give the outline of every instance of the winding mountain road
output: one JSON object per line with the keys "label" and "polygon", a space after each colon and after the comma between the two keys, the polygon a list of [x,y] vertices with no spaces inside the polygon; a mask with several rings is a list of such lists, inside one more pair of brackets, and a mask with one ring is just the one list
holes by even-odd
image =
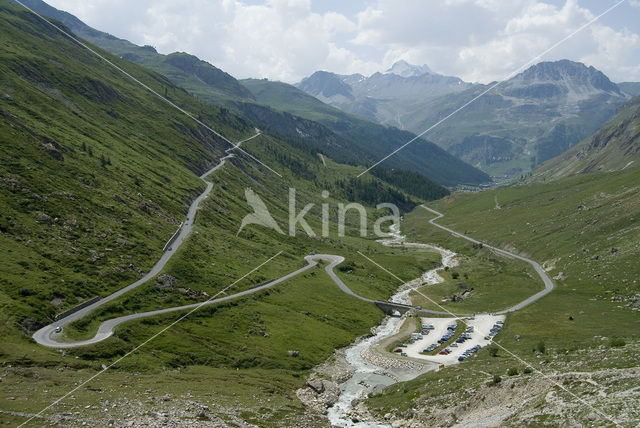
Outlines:
{"label": "winding mountain road", "polygon": [[[200,176],[206,185],[205,190],[193,201],[188,210],[187,216],[188,220],[183,223],[177,235],[171,244],[171,250],[165,251],[150,271],[141,278],[133,283],[101,299],[90,305],[83,308],[36,331],[32,336],[36,342],[42,345],[52,347],[70,347],[64,345],[80,346],[85,343],[78,342],[78,345],[71,343],[58,342],[53,338],[56,334],[56,330],[85,316],[89,313],[101,306],[115,299],[147,282],[161,272],[167,263],[175,253],[175,251],[191,233],[193,221],[200,203],[209,195],[213,187],[213,183],[205,180],[206,177],[224,165],[227,159],[234,156],[230,154],[221,158],[218,164]],[[242,143],[248,141],[261,135],[260,131],[256,128],[256,134],[233,145],[232,148],[236,148]],[[110,334],[101,339],[107,338]]]}
{"label": "winding mountain road", "polygon": [[[137,281],[101,299],[94,303],[48,325],[35,332],[33,336],[34,340],[41,345],[56,348],[70,348],[94,344],[106,339],[113,335],[115,327],[125,322],[168,313],[193,309],[201,306],[215,304],[250,295],[272,287],[294,277],[316,266],[319,260],[330,262],[325,268],[326,272],[333,281],[343,292],[366,302],[394,304],[390,302],[381,302],[361,296],[351,290],[334,272],[335,266],[345,261],[343,256],[325,254],[309,255],[305,257],[307,265],[295,271],[260,286],[222,297],[192,304],[127,315],[107,320],[100,325],[95,336],[89,339],[72,342],[60,341],[63,335],[57,330],[85,316],[99,307],[117,298],[147,282],[158,274],[191,232],[193,221],[199,205],[209,194],[213,187],[213,183],[206,181],[206,177],[224,165],[227,159],[234,155],[228,155],[220,159],[220,163],[199,177],[207,184],[205,190],[193,201],[188,211],[188,218],[181,227],[171,246],[172,250],[166,251],[147,274]],[[423,205],[423,208],[436,215],[429,223],[454,235],[472,242],[483,245],[499,254],[524,261],[532,265],[545,284],[545,289],[526,299],[518,304],[497,313],[502,314],[518,310],[538,300],[550,292],[554,287],[553,283],[539,264],[532,260],[480,242],[434,222],[444,215]],[[451,315],[449,312],[430,311],[422,311],[437,315]],[[260,135],[259,130],[255,135],[236,144],[233,148]]]}
{"label": "winding mountain road", "polygon": [[[113,335],[115,327],[123,323],[134,320],[174,312],[187,310],[208,305],[215,304],[250,295],[269,288],[288,280],[316,266],[319,260],[323,260],[329,262],[325,270],[338,286],[346,293],[362,300],[373,303],[375,301],[358,295],[349,289],[333,272],[333,268],[344,261],[344,257],[335,255],[320,254],[306,256],[307,265],[282,277],[257,287],[226,296],[192,304],[127,315],[107,320],[100,325],[95,336],[90,339],[72,342],[62,342],[57,340],[55,329],[63,320],[67,324],[79,318],[71,315],[38,331],[33,337],[40,345],[57,348],[71,348],[94,344],[106,339]],[[102,300],[95,303],[100,303]]]}
{"label": "winding mountain road", "polygon": [[514,258],[528,263],[532,265],[544,283],[545,287],[544,289],[519,303],[511,307],[495,313],[498,314],[504,314],[516,311],[525,307],[545,296],[553,290],[554,284],[541,266],[535,261],[530,259],[481,242],[444,226],[435,223],[435,221],[445,216],[437,211],[422,205],[421,207],[437,216],[428,221],[429,223],[456,236],[477,244],[480,244],[488,248],[497,253],[510,258]]}

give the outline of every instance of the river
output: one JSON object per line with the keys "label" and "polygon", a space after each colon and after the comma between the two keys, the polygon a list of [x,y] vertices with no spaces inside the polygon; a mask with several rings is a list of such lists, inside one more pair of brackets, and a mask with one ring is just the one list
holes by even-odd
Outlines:
{"label": "river", "polygon": [[[355,373],[346,381],[340,385],[341,393],[337,401],[328,411],[328,418],[332,425],[340,427],[353,427],[362,428],[366,427],[385,428],[391,426],[383,422],[373,420],[370,416],[360,413],[354,414],[353,402],[367,395],[397,382],[410,380],[428,371],[437,368],[437,364],[422,363],[395,358],[391,355],[386,358],[374,355],[373,348],[380,341],[397,333],[401,327],[404,319],[399,317],[386,317],[384,321],[373,330],[373,335],[368,337],[359,339],[345,350],[345,358]],[[439,252],[442,257],[442,265],[424,273],[421,277],[403,284],[390,299],[392,302],[411,304],[409,294],[413,289],[422,285],[430,285],[439,283],[444,280],[437,272],[447,267],[457,266],[456,253],[430,244],[414,243],[406,242],[405,237],[401,235],[399,226],[395,224],[390,227],[390,237],[377,241],[383,245],[425,249]]]}

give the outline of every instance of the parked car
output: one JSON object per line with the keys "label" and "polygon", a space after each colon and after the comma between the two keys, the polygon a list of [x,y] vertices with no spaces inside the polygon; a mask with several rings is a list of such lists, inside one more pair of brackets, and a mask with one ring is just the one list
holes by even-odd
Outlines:
{"label": "parked car", "polygon": [[462,355],[458,357],[458,361],[464,361],[466,358],[466,356]]}
{"label": "parked car", "polygon": [[400,348],[397,348],[392,352],[397,353],[401,353],[404,351]]}
{"label": "parked car", "polygon": [[59,326],[55,328],[55,332],[58,333],[62,331],[62,327]]}
{"label": "parked car", "polygon": [[401,355],[401,356],[406,357],[407,355],[407,353],[406,352],[402,352]]}
{"label": "parked car", "polygon": [[441,355],[446,355],[449,354],[445,351],[447,350],[443,350],[438,353]]}

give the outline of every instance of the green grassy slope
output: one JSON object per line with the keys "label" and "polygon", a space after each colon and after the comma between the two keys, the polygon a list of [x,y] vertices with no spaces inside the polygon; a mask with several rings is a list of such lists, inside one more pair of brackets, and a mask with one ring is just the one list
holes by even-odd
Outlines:
{"label": "green grassy slope", "polygon": [[[0,10],[3,44],[0,89],[0,202],[0,272],[1,327],[0,364],[3,368],[0,411],[37,412],[136,346],[182,314],[175,314],[122,325],[115,336],[97,345],[64,352],[37,346],[29,336],[39,326],[52,321],[54,314],[94,295],[104,296],[137,279],[159,258],[163,244],[181,221],[192,198],[204,189],[197,175],[215,163],[225,150],[222,142],[128,80],[22,8],[2,4]],[[351,181],[360,168],[339,164],[326,157],[326,166],[308,144],[266,134],[248,142],[244,148],[283,174],[281,178],[240,154],[210,177],[216,187],[197,215],[194,232],[164,271],[179,281],[166,289],[152,281],[67,330],[67,336],[87,336],[101,318],[207,299],[279,251],[284,253],[229,292],[237,291],[297,269],[311,250],[340,254],[348,258],[339,276],[360,294],[384,300],[397,286],[385,278],[374,277],[356,251],[363,251],[416,277],[438,263],[438,254],[387,249],[374,242],[371,229],[374,219],[389,212],[368,207],[368,235],[359,237],[356,212],[347,215],[347,237],[337,237],[337,205],[367,192],[370,204],[393,201],[410,210],[419,200],[372,176]],[[155,399],[169,393],[177,405],[189,406],[176,395],[189,393],[202,403],[215,391],[215,414],[223,418],[234,416],[262,426],[297,426],[307,413],[295,396],[310,368],[328,358],[337,347],[346,345],[378,323],[384,314],[373,305],[347,296],[319,268],[264,293],[199,312],[83,387],[45,416],[77,411],[89,426],[104,426],[112,417],[126,424],[128,412],[140,416],[160,407],[154,400],[127,407],[152,391]],[[110,59],[235,141],[254,134],[254,126],[228,112],[202,103],[160,75],[104,53]],[[243,217],[251,211],[244,199],[245,188],[251,188],[263,199],[284,231],[288,220],[288,188],[296,188],[298,212],[307,202],[316,204],[306,218],[316,233],[321,234],[322,204],[329,203],[330,237],[309,237],[300,230],[291,238],[252,224],[236,236]],[[15,424],[26,419],[0,412],[0,421]],[[122,404],[122,408],[95,411],[106,400]],[[288,356],[291,349],[299,351],[299,357]]]}
{"label": "green grassy slope", "polygon": [[[356,147],[367,155],[364,158],[365,162],[375,163],[415,137],[411,133],[394,128],[373,123],[325,104],[295,87],[284,83],[255,79],[247,79],[240,82],[252,92],[258,102],[288,113],[318,122],[349,141],[351,147]],[[389,168],[399,168],[417,171],[439,183],[450,186],[461,184],[477,184],[489,182],[488,176],[444,151],[428,141],[419,139],[384,162],[382,166]]]}
{"label": "green grassy slope", "polygon": [[[320,102],[289,85],[281,84],[278,88],[286,88],[286,96],[291,98],[288,103],[296,103],[304,96],[303,102],[308,103],[310,98],[316,101],[315,109],[329,109],[333,118],[327,123],[322,121],[324,114],[304,114],[304,109],[299,111],[301,117],[309,120],[282,115],[252,101],[254,95],[231,76],[208,63],[186,53],[159,54],[150,46],[141,47],[89,27],[73,15],[53,8],[40,0],[26,0],[25,4],[36,11],[62,22],[78,35],[112,53],[162,74],[175,84],[187,90],[202,100],[213,105],[227,107],[261,127],[291,138],[311,136],[311,143],[325,139],[324,153],[339,161],[362,165],[376,162],[396,148],[413,138],[413,134],[382,126],[347,115]],[[454,157],[429,142],[421,141],[384,163],[385,167],[410,169],[418,172],[443,185],[450,186],[461,184],[475,185],[491,181],[487,175]],[[285,108],[279,108],[284,111],[290,111]],[[318,126],[316,120],[323,124]]]}
{"label": "green grassy slope", "polygon": [[[21,7],[2,7],[1,17],[3,30],[2,77],[0,84],[1,170],[0,195],[2,207],[3,289],[13,298],[20,298],[28,305],[31,294],[55,303],[42,307],[30,309],[43,317],[83,299],[117,288],[150,268],[166,240],[179,224],[190,200],[204,188],[197,175],[217,163],[227,144],[133,83],[88,52],[76,46]],[[171,99],[233,139],[251,135],[255,130],[243,120],[201,103],[157,74],[112,57],[116,62],[160,92],[166,92]]]}
{"label": "green grassy slope", "polygon": [[[439,222],[478,240],[526,255],[541,263],[555,279],[556,289],[539,301],[508,316],[503,330],[496,338],[497,342],[523,359],[524,363],[501,351],[493,358],[486,350],[455,368],[427,375],[408,383],[395,386],[368,401],[381,415],[395,408],[401,412],[422,407],[422,403],[430,402],[444,413],[457,411],[453,407],[462,402],[471,402],[470,408],[478,406],[470,389],[498,398],[502,392],[483,385],[495,374],[504,378],[509,367],[521,372],[527,364],[546,373],[551,373],[571,391],[582,397],[589,397],[582,383],[565,383],[563,373],[594,373],[611,398],[586,401],[622,422],[627,398],[622,398],[623,391],[637,386],[637,382],[620,384],[608,370],[620,370],[635,367],[640,328],[640,292],[638,259],[640,255],[640,206],[638,195],[640,172],[636,169],[618,172],[583,174],[551,182],[503,188],[471,194],[458,193],[430,205],[446,215]],[[549,387],[538,389],[539,376],[514,377],[512,394],[521,394],[524,389],[534,398],[510,420],[510,425],[550,423],[560,425],[568,421],[587,423],[588,407],[577,405],[548,420],[553,405],[544,399]],[[433,215],[421,208],[406,216],[405,232],[412,241],[434,242],[457,251],[466,257],[478,251],[472,245],[428,224]],[[523,280],[514,277],[505,283],[487,284],[485,290],[509,288],[495,297],[496,301],[504,300],[524,286]],[[474,307],[474,300],[484,300],[483,296],[471,296],[466,302],[445,304],[452,310],[465,305]],[[437,411],[433,410],[422,414],[424,423],[434,423]],[[577,404],[576,399],[556,388],[556,393],[566,402]],[[446,284],[431,291],[434,297],[447,292]],[[471,278],[483,275],[484,267],[468,271]],[[436,382],[440,387],[435,390],[430,386]],[[458,272],[466,272],[463,264]],[[505,395],[503,403],[509,402]]]}
{"label": "green grassy slope", "polygon": [[221,99],[236,99],[251,98],[251,94],[230,75],[210,64],[186,53],[178,52],[167,55],[159,54],[152,46],[139,46],[104,32],[92,28],[73,15],[55,8],[40,0],[23,0],[23,4],[37,12],[61,22],[81,38],[114,54],[135,63],[151,69],[165,76],[176,85],[187,90],[205,102],[217,101]]}
{"label": "green grassy slope", "polygon": [[611,119],[597,132],[561,155],[543,164],[534,170],[527,179],[540,180],[551,179],[568,176],[573,174],[597,171],[610,171],[619,170],[630,167],[635,169],[640,159],[640,97],[635,97],[619,108],[615,116]]}
{"label": "green grassy slope", "polygon": [[276,82],[265,79],[244,79],[239,82],[248,89],[259,102],[289,113],[312,120],[327,124],[332,122],[336,124],[350,119],[363,120],[354,116],[344,112],[323,102],[292,85],[281,82]]}

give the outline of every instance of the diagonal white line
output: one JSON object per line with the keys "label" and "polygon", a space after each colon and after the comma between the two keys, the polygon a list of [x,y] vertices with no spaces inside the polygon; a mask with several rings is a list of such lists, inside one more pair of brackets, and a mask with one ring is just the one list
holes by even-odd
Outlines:
{"label": "diagonal white line", "polygon": [[241,144],[251,140],[263,134],[260,132],[258,132],[253,136],[245,139],[234,144],[230,148],[226,149],[227,153],[237,149],[251,158],[281,178],[283,178],[283,176],[255,157],[241,148]]}
{"label": "diagonal white line", "polygon": [[231,149],[236,149],[238,150],[249,157],[257,162],[281,178],[283,178],[283,176],[268,166],[258,159],[240,147],[236,147],[235,146]]}
{"label": "diagonal white line", "polygon": [[[556,386],[560,388],[589,408],[614,424],[621,427],[621,425],[611,417],[599,410],[595,408],[589,403],[569,390],[533,365],[527,362],[517,355],[510,351],[500,344],[494,341],[491,342],[526,366],[530,367],[544,378],[548,380]],[[468,325],[465,319],[456,315],[436,302],[416,288],[414,287],[409,287],[409,289],[416,292],[447,313],[467,326]],[[408,283],[365,255],[358,251],[359,254],[372,263],[399,281],[403,284]]]}
{"label": "diagonal white line", "polygon": [[358,250],[357,253],[359,254],[370,262],[375,265],[382,270],[399,281],[404,284],[406,282],[396,275],[379,264]]}
{"label": "diagonal white line", "polygon": [[185,314],[181,316],[161,330],[153,335],[137,346],[104,368],[102,371],[98,372],[50,404],[18,426],[19,428],[25,425],[33,419],[39,416],[53,406],[59,403],[82,387],[84,385],[93,380],[120,362],[125,358],[134,353],[148,343],[165,332],[169,329],[218,296],[224,293],[236,284],[280,255],[284,251],[279,251],[279,252],[232,283],[218,292],[210,298],[197,306]]}
{"label": "diagonal white line", "polygon": [[554,44],[550,47],[527,62],[501,80],[491,86],[487,89],[428,128],[368,168],[356,176],[359,177],[366,173],[410,144],[458,113],[495,88],[499,86],[540,59],[545,55],[577,34],[626,1],[627,0],[621,0],[574,31],[564,38]]}
{"label": "diagonal white line", "polygon": [[[35,11],[25,5],[19,0],[13,0],[18,4],[51,26],[71,40],[83,48],[87,50],[130,79],[148,91],[185,115],[209,131],[223,140],[234,148],[235,144],[218,132],[190,113],[162,95],[108,59],[72,35],[62,29]],[[251,158],[281,178],[283,176],[244,150],[239,149]]]}

